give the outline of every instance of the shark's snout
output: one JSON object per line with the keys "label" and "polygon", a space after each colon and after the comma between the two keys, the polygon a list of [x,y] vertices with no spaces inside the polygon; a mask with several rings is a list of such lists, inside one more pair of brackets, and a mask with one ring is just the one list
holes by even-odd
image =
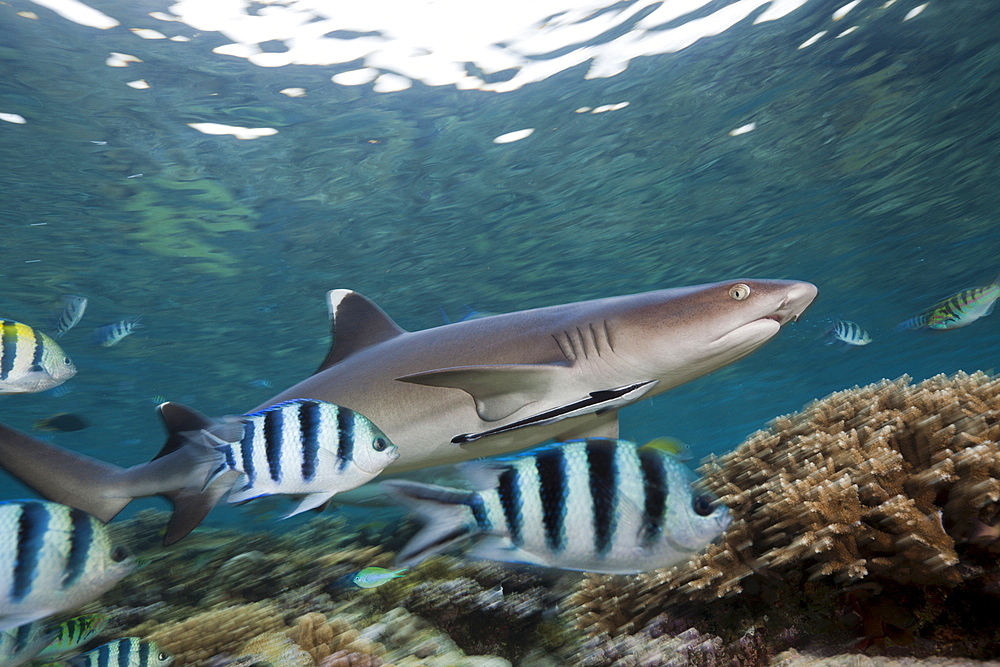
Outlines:
{"label": "shark's snout", "polygon": [[791,321],[796,321],[817,296],[818,290],[815,285],[805,282],[797,282],[790,287],[780,306],[765,319],[772,319],[783,325]]}

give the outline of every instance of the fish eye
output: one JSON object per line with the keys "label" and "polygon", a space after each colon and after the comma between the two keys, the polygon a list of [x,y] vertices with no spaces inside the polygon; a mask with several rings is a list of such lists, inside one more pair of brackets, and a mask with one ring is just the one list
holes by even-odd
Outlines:
{"label": "fish eye", "polygon": [[64,365],[68,366],[72,365],[70,358],[66,357],[64,357],[63,361]]}
{"label": "fish eye", "polygon": [[745,300],[751,293],[751,288],[745,284],[741,283],[732,286],[729,290],[729,295],[734,299],[738,301]]}
{"label": "fish eye", "polygon": [[161,651],[158,655],[158,659],[161,661],[166,661],[170,656],[166,653]]}
{"label": "fish eye", "polygon": [[708,516],[712,514],[715,508],[715,500],[710,494],[698,494],[693,500],[692,507],[696,514],[700,516]]}
{"label": "fish eye", "polygon": [[379,437],[374,440],[373,444],[373,448],[378,452],[384,451],[388,448],[389,444],[387,440],[383,437]]}
{"label": "fish eye", "polygon": [[129,554],[128,550],[124,547],[120,546],[115,546],[112,550],[110,554],[112,561],[118,563],[122,562],[128,558]]}

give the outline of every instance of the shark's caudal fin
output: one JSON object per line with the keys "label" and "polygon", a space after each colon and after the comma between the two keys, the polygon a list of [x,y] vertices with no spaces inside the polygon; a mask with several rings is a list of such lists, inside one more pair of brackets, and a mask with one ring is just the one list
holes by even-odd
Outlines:
{"label": "shark's caudal fin", "polygon": [[474,496],[474,492],[403,480],[386,480],[380,484],[392,497],[409,506],[424,522],[424,527],[405,546],[397,555],[396,564],[409,567],[431,555],[445,550],[477,534],[477,527],[468,504]]}
{"label": "shark's caudal fin", "polygon": [[351,355],[365,348],[388,340],[406,332],[372,301],[352,290],[338,289],[327,292],[327,302],[330,320],[332,341],[329,353],[315,373],[323,371]]}
{"label": "shark's caudal fin", "polygon": [[201,432],[191,426],[224,431],[227,427],[181,405],[168,403],[157,408],[169,432],[167,444],[152,461],[126,469],[59,447],[0,423],[0,466],[47,499],[85,511],[106,522],[112,520],[133,498],[162,495],[173,502],[174,510],[164,543],[170,544],[183,537],[199,524],[218,501],[231,487],[239,473],[218,475],[206,487],[206,482],[222,460],[222,455],[196,435]]}

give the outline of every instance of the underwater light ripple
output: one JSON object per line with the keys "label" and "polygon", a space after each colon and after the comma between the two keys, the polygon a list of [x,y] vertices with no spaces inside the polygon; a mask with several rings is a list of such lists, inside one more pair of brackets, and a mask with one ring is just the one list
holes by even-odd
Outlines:
{"label": "underwater light ripple", "polygon": [[[571,0],[514,0],[505,3],[447,0],[416,2],[409,0],[385,0],[369,3],[344,3],[333,0],[319,0],[309,3],[275,0],[251,16],[248,3],[181,0],[170,7],[171,14],[151,13],[155,18],[182,22],[200,31],[220,32],[234,43],[215,49],[219,53],[243,58],[261,67],[279,67],[290,64],[327,66],[361,60],[365,68],[379,70],[369,81],[377,92],[401,91],[416,81],[433,86],[452,85],[460,89],[477,89],[498,92],[512,91],[590,60],[589,79],[619,75],[636,57],[680,51],[705,38],[719,35],[763,7],[754,24],[776,20],[803,6],[809,0],[738,0],[696,19],[668,29],[657,28],[707,6],[709,0],[690,0],[669,4],[644,0],[609,11],[608,0],[582,2]],[[629,32],[602,44],[593,41],[627,24],[641,15]],[[487,82],[488,74],[516,69],[514,76],[500,82]],[[279,52],[259,48],[264,42],[282,42],[288,50]],[[345,39],[329,36],[336,31],[354,33]],[[485,77],[468,71],[465,64],[472,63]],[[332,80],[358,86],[350,76]],[[545,53],[560,53],[558,57],[544,58]]]}

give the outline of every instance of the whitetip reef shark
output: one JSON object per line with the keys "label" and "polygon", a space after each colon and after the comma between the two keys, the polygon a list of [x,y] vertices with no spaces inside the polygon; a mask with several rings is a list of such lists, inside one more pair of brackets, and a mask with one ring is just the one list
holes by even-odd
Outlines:
{"label": "whitetip reef shark", "polygon": [[[347,407],[369,418],[392,440],[401,455],[385,471],[395,473],[523,450],[546,441],[593,437],[618,438],[617,409],[708,373],[748,355],[775,336],[786,323],[797,319],[817,295],[817,287],[807,282],[780,280],[733,280],[552,306],[462,321],[419,331],[405,331],[373,302],[352,290],[333,290],[326,294],[333,339],[328,355],[314,374],[261,404],[252,412],[291,399],[315,399]],[[223,436],[231,426],[173,402],[158,408],[171,436],[155,460],[126,469],[66,450],[0,423],[0,465],[47,499],[73,506],[108,522],[135,497],[164,494],[176,505],[165,542],[174,542],[193,530],[229,487],[205,486],[207,458],[188,434],[203,431]]]}

